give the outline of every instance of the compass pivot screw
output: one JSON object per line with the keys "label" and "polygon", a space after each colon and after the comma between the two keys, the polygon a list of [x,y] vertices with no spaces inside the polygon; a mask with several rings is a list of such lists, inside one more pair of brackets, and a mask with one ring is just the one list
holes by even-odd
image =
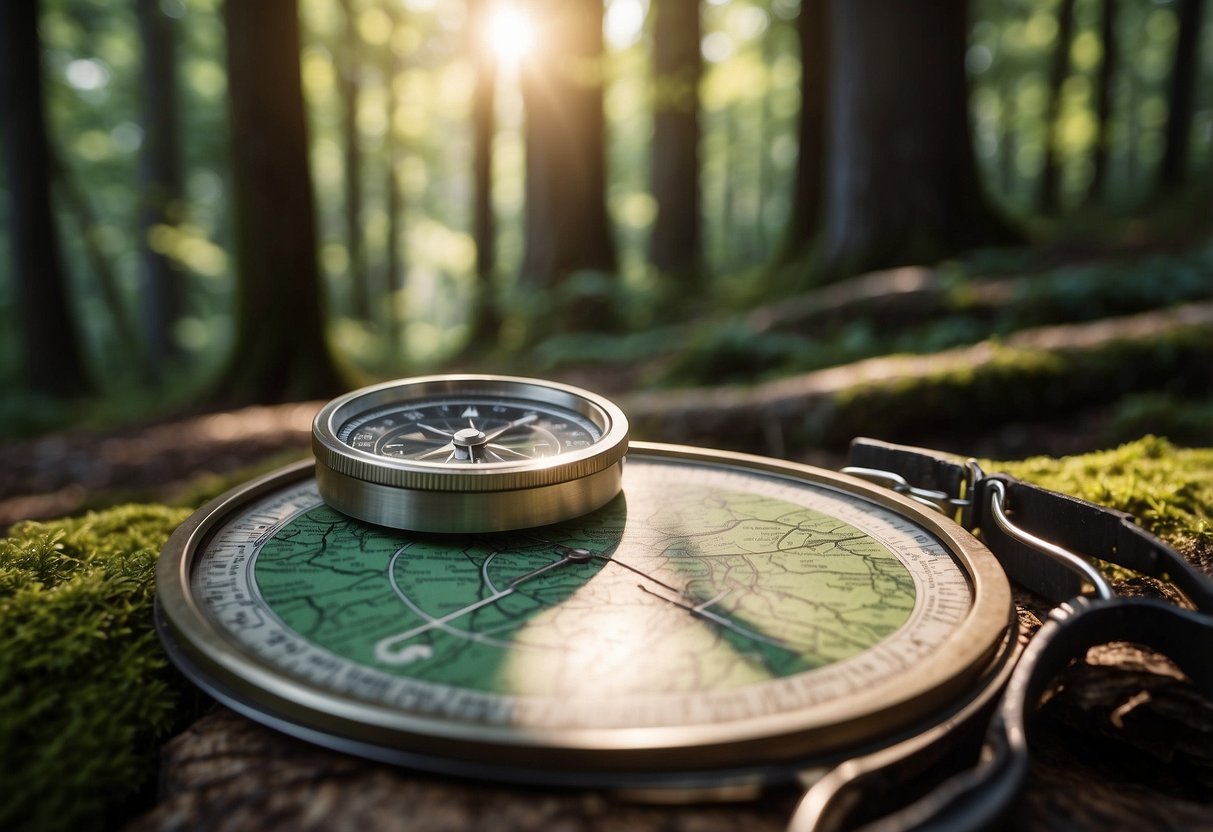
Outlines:
{"label": "compass pivot screw", "polygon": [[473,427],[469,427],[457,431],[453,436],[453,443],[458,447],[470,448],[485,444],[487,437],[483,431]]}

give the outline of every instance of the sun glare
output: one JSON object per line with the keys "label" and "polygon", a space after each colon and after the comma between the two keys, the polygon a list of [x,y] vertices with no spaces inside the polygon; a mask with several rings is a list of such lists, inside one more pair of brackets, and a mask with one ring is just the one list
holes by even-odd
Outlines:
{"label": "sun glare", "polygon": [[501,61],[508,65],[515,65],[521,62],[532,50],[535,40],[535,29],[532,21],[526,12],[516,6],[508,4],[497,8],[492,17],[488,30],[488,46]]}

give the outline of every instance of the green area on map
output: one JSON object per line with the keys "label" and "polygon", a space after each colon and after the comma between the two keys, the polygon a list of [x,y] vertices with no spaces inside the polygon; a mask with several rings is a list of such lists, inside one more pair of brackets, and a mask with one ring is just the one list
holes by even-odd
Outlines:
{"label": "green area on map", "polygon": [[543,695],[616,695],[727,688],[801,672],[854,656],[892,634],[909,617],[915,598],[913,580],[901,562],[879,542],[840,520],[784,500],[682,480],[675,483],[625,480],[625,496],[587,517],[542,529],[491,535],[419,535],[362,524],[321,505],[293,519],[260,549],[253,572],[261,597],[284,624],[310,642],[352,662],[391,674],[488,692]]}

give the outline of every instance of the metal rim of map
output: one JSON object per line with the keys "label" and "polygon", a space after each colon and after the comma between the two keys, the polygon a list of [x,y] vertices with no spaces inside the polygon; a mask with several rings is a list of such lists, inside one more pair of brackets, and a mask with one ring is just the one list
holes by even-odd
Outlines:
{"label": "metal rim of map", "polygon": [[201,608],[189,584],[195,557],[216,531],[259,498],[306,480],[313,470],[311,462],[293,465],[229,492],[201,508],[175,532],[161,556],[157,575],[156,624],[171,658],[196,683],[229,706],[265,724],[317,744],[387,762],[453,774],[556,785],[642,785],[738,779],[759,771],[762,779],[782,779],[807,764],[820,764],[942,725],[1004,670],[1014,642],[1010,587],[995,559],[981,544],[949,520],[887,490],[844,475],[795,463],[720,451],[633,442],[628,457],[695,462],[785,478],[849,493],[909,519],[939,540],[968,577],[973,602],[962,622],[932,654],[887,683],[838,702],[731,723],[665,727],[551,730],[524,725],[488,726],[413,714],[300,682],[234,643]]}

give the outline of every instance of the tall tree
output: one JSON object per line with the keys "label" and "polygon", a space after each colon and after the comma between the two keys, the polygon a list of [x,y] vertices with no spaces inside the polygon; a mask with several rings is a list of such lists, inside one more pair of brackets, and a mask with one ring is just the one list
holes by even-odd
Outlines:
{"label": "tall tree", "polygon": [[1195,95],[1200,63],[1199,47],[1203,21],[1205,0],[1179,0],[1177,7],[1178,36],[1175,47],[1168,93],[1168,117],[1166,125],[1164,150],[1159,171],[1159,186],[1162,191],[1175,191],[1183,186],[1188,173]]}
{"label": "tall tree", "polygon": [[1070,72],[1070,57],[1073,35],[1075,0],[1061,0],[1057,13],[1057,35],[1049,75],[1049,100],[1045,118],[1045,154],[1041,174],[1039,196],[1039,208],[1046,213],[1055,213],[1060,205],[1061,183],[1059,153],[1059,128],[1063,85]]}
{"label": "tall tree", "polygon": [[357,13],[352,0],[340,0],[343,19],[342,39],[338,59],[338,73],[341,104],[341,118],[343,145],[344,214],[352,313],[354,317],[366,321],[371,319],[372,315],[363,231],[362,159],[358,115],[361,87],[361,38],[359,34]]}
{"label": "tall tree", "polygon": [[786,262],[802,256],[814,230],[818,228],[823,219],[827,123],[829,52],[829,0],[801,0],[797,21],[801,70],[800,90],[801,104],[798,120],[798,156],[790,206],[789,229],[780,259]]}
{"label": "tall tree", "polygon": [[475,73],[472,108],[473,160],[473,233],[477,286],[471,329],[470,345],[478,346],[495,341],[500,324],[495,295],[496,243],[496,226],[493,205],[493,141],[496,130],[495,103],[497,61],[490,42],[490,0],[470,0],[468,8],[470,37],[469,48]]}
{"label": "tall tree", "polygon": [[699,84],[702,76],[701,35],[699,0],[653,0],[653,25],[654,126],[650,179],[657,210],[650,240],[649,260],[660,272],[679,277],[688,277],[701,267],[701,219],[699,173]]}
{"label": "tall tree", "polygon": [[326,397],[343,387],[327,348],[320,279],[316,256],[316,220],[308,163],[307,138],[300,71],[299,30],[296,0],[229,0],[224,4],[237,264],[235,350],[217,394],[224,402],[281,401]]}
{"label": "tall tree", "polygon": [[1115,0],[1101,0],[1100,36],[1102,48],[1102,56],[1096,84],[1096,121],[1099,132],[1094,151],[1091,192],[1105,202],[1109,195],[1109,173],[1111,153],[1111,129],[1113,91],[1117,76],[1120,52],[1116,36],[1117,18]]}
{"label": "tall tree", "polygon": [[383,50],[383,74],[387,88],[385,98],[385,120],[387,125],[384,140],[385,177],[387,192],[386,209],[387,219],[385,271],[385,286],[389,300],[387,307],[386,334],[394,352],[400,341],[400,324],[397,301],[404,289],[404,261],[401,251],[404,233],[404,209],[398,173],[399,147],[397,136],[397,100],[395,80],[401,69],[397,34],[400,29],[401,12],[393,2],[384,6],[391,28]]}
{"label": "tall tree", "polygon": [[51,173],[43,99],[43,80],[36,0],[8,0],[0,3],[0,134],[5,152],[6,174],[10,200],[10,243],[21,336],[23,384],[29,391],[57,396],[84,395],[90,387],[80,347],[79,337],[69,306],[67,286],[51,204]]}
{"label": "tall tree", "polygon": [[142,234],[140,250],[144,325],[146,329],[148,365],[155,374],[163,375],[169,363],[180,357],[181,351],[172,331],[185,309],[185,276],[161,246],[150,244],[158,226],[177,226],[182,219],[184,189],[179,122],[176,35],[173,19],[164,13],[158,0],[136,0],[136,14],[144,58],[141,74],[144,138],[140,163],[141,200],[139,222]]}
{"label": "tall tree", "polygon": [[617,260],[606,211],[605,190],[605,129],[603,109],[603,0],[530,0],[531,16],[538,28],[535,51],[523,62],[521,77],[525,114],[526,179],[525,246],[522,278],[541,290],[553,288],[572,272],[580,270],[614,271]]}
{"label": "tall tree", "polygon": [[1008,241],[1011,233],[988,205],[980,185],[971,142],[965,60],[967,41],[966,0],[939,0],[929,3],[907,3],[902,0],[852,0],[833,4],[830,9],[829,118],[827,144],[824,224],[821,231],[821,256],[811,277],[821,281],[872,269],[933,260],[972,246]]}

